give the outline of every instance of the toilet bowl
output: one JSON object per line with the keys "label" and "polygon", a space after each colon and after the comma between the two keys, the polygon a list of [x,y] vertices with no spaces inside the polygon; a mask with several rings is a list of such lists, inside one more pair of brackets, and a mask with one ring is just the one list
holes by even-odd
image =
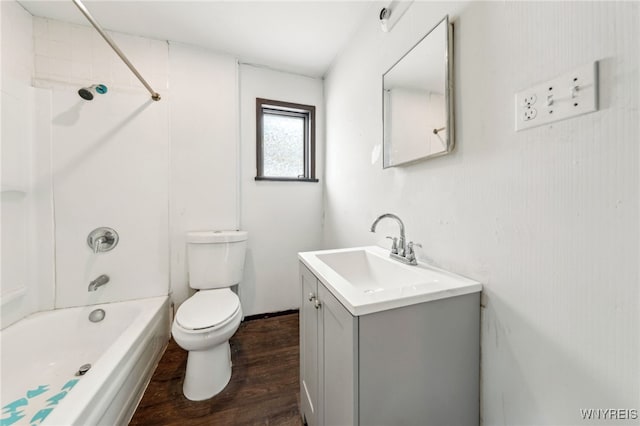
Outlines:
{"label": "toilet bowl", "polygon": [[231,360],[229,340],[237,330],[240,324],[242,316],[242,310],[237,296],[229,289],[217,289],[213,290],[201,290],[181,305],[176,314],[172,328],[172,334],[178,345],[189,352],[183,392],[188,399],[196,401],[208,399],[222,391],[231,378]]}
{"label": "toilet bowl", "polygon": [[189,286],[199,290],[178,308],[172,326],[172,335],[178,345],[189,352],[183,389],[185,397],[195,402],[211,398],[223,390],[231,378],[232,368],[229,340],[237,330],[242,318],[242,310],[239,298],[230,288],[241,281],[246,245],[247,233],[242,231],[206,231],[187,233],[187,248],[189,268]]}

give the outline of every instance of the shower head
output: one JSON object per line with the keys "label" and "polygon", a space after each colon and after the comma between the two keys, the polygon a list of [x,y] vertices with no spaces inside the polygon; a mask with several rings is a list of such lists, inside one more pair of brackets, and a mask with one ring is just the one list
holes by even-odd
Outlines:
{"label": "shower head", "polygon": [[92,92],[93,91],[88,88],[81,88],[78,92],[78,93],[80,96],[82,98],[86,100],[92,100],[94,96]]}
{"label": "shower head", "polygon": [[79,96],[84,99],[89,101],[93,99],[95,93],[101,94],[105,94],[108,90],[106,86],[102,84],[91,85],[89,88],[81,88],[78,92]]}

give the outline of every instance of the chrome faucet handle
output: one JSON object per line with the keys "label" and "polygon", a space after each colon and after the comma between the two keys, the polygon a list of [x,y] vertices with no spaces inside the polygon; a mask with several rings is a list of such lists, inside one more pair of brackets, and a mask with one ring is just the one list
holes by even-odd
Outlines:
{"label": "chrome faucet handle", "polygon": [[417,263],[414,249],[414,245],[422,248],[422,245],[419,243],[415,243],[411,240],[407,245],[407,249],[406,258],[410,263],[415,264]]}
{"label": "chrome faucet handle", "polygon": [[386,236],[387,239],[391,239],[392,240],[391,253],[396,254],[398,254],[398,238],[396,237]]}
{"label": "chrome faucet handle", "polygon": [[105,236],[101,236],[93,240],[93,250],[94,254],[96,254],[102,251],[102,245],[106,243],[107,242],[107,238]]}
{"label": "chrome faucet handle", "polygon": [[95,254],[100,253],[107,252],[111,250],[118,244],[119,238],[118,233],[114,229],[106,227],[95,228],[88,236],[87,239],[87,244],[92,250]]}

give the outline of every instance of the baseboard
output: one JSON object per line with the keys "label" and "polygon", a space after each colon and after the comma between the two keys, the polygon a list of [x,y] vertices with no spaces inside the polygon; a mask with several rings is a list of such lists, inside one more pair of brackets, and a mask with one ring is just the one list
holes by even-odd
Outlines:
{"label": "baseboard", "polygon": [[246,316],[245,315],[244,321],[250,321],[259,319],[263,319],[281,316],[293,314],[298,314],[299,310],[297,309],[290,309],[292,310],[278,311],[280,312],[265,313]]}

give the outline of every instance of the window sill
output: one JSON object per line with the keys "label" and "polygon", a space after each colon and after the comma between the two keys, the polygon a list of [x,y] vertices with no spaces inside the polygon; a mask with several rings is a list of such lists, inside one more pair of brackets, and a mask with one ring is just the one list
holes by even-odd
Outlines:
{"label": "window sill", "polygon": [[275,181],[296,182],[319,182],[319,180],[315,178],[298,178],[278,177],[274,177],[256,176],[255,179],[257,181]]}

